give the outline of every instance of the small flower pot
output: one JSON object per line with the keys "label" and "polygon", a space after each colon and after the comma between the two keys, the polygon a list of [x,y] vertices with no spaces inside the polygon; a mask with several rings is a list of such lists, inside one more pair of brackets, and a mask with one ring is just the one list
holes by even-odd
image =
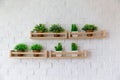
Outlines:
{"label": "small flower pot", "polygon": [[[72,37],[78,37],[78,34],[72,34]],[[78,31],[72,31],[72,33],[78,33]]]}
{"label": "small flower pot", "polygon": [[[45,35],[41,34],[38,34],[37,37],[43,37]],[[38,32],[36,33],[40,33],[42,32]]]}
{"label": "small flower pot", "polygon": [[[92,34],[87,34],[88,37],[92,37],[94,35]],[[86,30],[86,32],[93,32],[93,30]]]}
{"label": "small flower pot", "polygon": [[[38,54],[34,54],[34,57],[39,57],[41,55]],[[31,50],[34,52],[40,52],[40,50]]]}
{"label": "small flower pot", "polygon": [[[72,51],[74,54],[72,54],[72,56],[78,56],[78,54],[75,54],[76,52],[78,52],[78,50],[75,51]],[[74,52],[75,52],[75,53]]]}
{"label": "small flower pot", "polygon": [[[21,57],[25,55],[23,54],[17,54],[17,56]],[[26,52],[24,51],[15,51],[18,52]]]}
{"label": "small flower pot", "polygon": [[60,37],[60,35],[58,34],[54,34],[54,37]]}
{"label": "small flower pot", "polygon": [[58,53],[62,53],[62,51],[61,51],[55,51],[59,54],[56,54],[57,57],[61,57],[63,55]]}
{"label": "small flower pot", "polygon": [[[11,54],[11,56],[15,56],[15,54]],[[13,50],[11,50],[11,52],[16,52]]]}

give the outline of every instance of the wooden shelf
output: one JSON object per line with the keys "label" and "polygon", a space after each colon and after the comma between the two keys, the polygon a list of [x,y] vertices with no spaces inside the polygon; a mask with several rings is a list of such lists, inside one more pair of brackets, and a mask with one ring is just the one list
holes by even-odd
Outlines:
{"label": "wooden shelf", "polygon": [[73,58],[86,58],[87,57],[87,53],[89,52],[85,51],[73,52],[57,52],[51,51],[49,54],[49,58],[54,59],[60,59]]}
{"label": "wooden shelf", "polygon": [[[89,52],[85,51],[73,52],[58,52],[50,51],[48,56],[48,51],[36,52],[16,52],[13,50],[11,50],[10,55],[11,58],[15,58],[24,59],[48,59],[46,58],[55,59],[59,59],[72,58],[85,58],[89,55],[86,54]],[[39,54],[39,56],[35,57],[34,54]],[[21,53],[23,56],[20,56]],[[60,55],[62,56],[59,56]]]}
{"label": "wooden shelf", "polygon": [[[10,55],[10,57],[15,58],[42,58],[40,59],[45,58],[49,57],[48,56],[48,55],[47,51],[35,52],[17,52],[13,50],[11,50]],[[34,54],[38,55],[40,56],[35,57]],[[21,54],[22,54],[24,56],[17,56]]]}
{"label": "wooden shelf", "polygon": [[[96,32],[76,32],[75,34],[74,32],[69,32],[69,34],[68,37],[69,39],[101,39],[101,38],[105,38],[106,37],[106,35],[107,34],[105,30],[102,30],[102,31],[96,31]],[[89,36],[87,36],[88,34],[92,34],[93,36],[91,36],[89,37]],[[72,35],[76,35],[76,36],[72,36]],[[77,37],[76,36],[77,36]]]}
{"label": "wooden shelf", "polygon": [[[53,33],[49,32],[45,33],[35,33],[31,32],[30,37],[32,39],[67,39],[67,32],[57,33]],[[60,35],[58,36],[53,36],[55,35]],[[41,35],[43,36],[38,36]]]}
{"label": "wooden shelf", "polygon": [[[35,33],[31,32],[30,38],[33,39],[47,39],[45,40],[50,39],[101,39],[106,37],[107,33],[105,30],[101,30],[103,31],[88,32],[69,32],[55,33],[50,33],[52,32],[44,33]],[[91,34],[94,36],[86,36],[90,34]],[[53,35],[60,35],[56,37],[56,36]],[[42,36],[37,36],[39,35],[44,35]],[[72,36],[75,35],[77,36]]]}

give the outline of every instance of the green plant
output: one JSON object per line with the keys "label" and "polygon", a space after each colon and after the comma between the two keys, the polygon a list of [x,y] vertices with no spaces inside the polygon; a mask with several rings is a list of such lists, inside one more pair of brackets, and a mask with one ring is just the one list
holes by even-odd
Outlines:
{"label": "green plant", "polygon": [[59,32],[64,32],[64,29],[60,26],[62,25],[57,24],[53,24],[53,26],[52,24],[49,30],[50,32],[61,33]]}
{"label": "green plant", "polygon": [[26,44],[22,43],[18,44],[17,44],[14,49],[17,51],[25,51],[29,48],[28,47]]}
{"label": "green plant", "polygon": [[62,44],[60,43],[59,42],[57,46],[55,46],[55,50],[58,51],[62,51],[63,47],[62,49]]}
{"label": "green plant", "polygon": [[81,29],[85,31],[90,30],[94,31],[98,29],[97,28],[95,25],[89,24],[85,24],[87,25],[83,25],[85,26]]}
{"label": "green plant", "polygon": [[48,30],[45,26],[44,24],[38,24],[34,27],[33,32],[37,31],[35,32],[42,32],[40,33],[44,32],[48,32]]}
{"label": "green plant", "polygon": [[38,44],[34,44],[31,46],[31,50],[42,50],[43,47],[40,45]]}
{"label": "green plant", "polygon": [[71,31],[78,31],[77,25],[76,24],[72,24],[71,27]]}
{"label": "green plant", "polygon": [[74,51],[78,50],[78,47],[76,43],[72,43],[71,46],[71,50]]}

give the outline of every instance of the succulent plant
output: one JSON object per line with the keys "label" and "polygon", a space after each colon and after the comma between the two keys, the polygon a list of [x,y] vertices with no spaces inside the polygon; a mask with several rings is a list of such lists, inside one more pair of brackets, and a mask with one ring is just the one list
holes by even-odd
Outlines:
{"label": "succulent plant", "polygon": [[61,33],[59,32],[64,32],[64,29],[60,26],[62,25],[57,24],[53,24],[53,26],[52,24],[49,30],[50,32]]}
{"label": "succulent plant", "polygon": [[71,27],[71,31],[78,31],[77,25],[76,24],[72,24]]}
{"label": "succulent plant", "polygon": [[45,26],[44,24],[38,24],[34,27],[33,32],[39,32],[43,33],[44,32],[48,32],[48,30]]}
{"label": "succulent plant", "polygon": [[85,24],[87,25],[83,25],[85,26],[81,29],[85,31],[90,30],[94,31],[98,29],[97,28],[95,25],[89,24]]}
{"label": "succulent plant", "polygon": [[58,51],[62,51],[63,50],[61,42],[60,44],[59,42],[57,46],[55,46],[55,50]]}
{"label": "succulent plant", "polygon": [[18,44],[17,44],[14,49],[17,51],[25,51],[29,48],[28,47],[26,44],[22,43]]}
{"label": "succulent plant", "polygon": [[40,50],[38,51],[42,50],[43,47],[39,44],[34,44],[31,46],[31,50]]}

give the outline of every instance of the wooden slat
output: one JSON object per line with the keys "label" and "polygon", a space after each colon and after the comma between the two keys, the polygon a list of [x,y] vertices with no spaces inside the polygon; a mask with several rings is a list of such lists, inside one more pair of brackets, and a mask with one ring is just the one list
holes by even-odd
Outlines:
{"label": "wooden slat", "polygon": [[[51,58],[51,59],[65,59],[65,58],[86,58],[87,56],[88,51],[80,51],[80,52],[54,52],[52,51],[49,53],[49,58]],[[58,56],[55,56],[56,54],[61,54],[62,56],[59,57]],[[77,56],[72,56],[72,54],[78,54]],[[54,56],[53,56],[54,55]]]}
{"label": "wooden slat", "polygon": [[[11,49],[10,56],[12,58],[21,58],[19,59],[27,58],[38,58],[42,59],[43,58],[47,58],[48,56],[47,51],[39,52],[16,52],[12,50]],[[33,53],[34,54],[39,54],[41,56],[35,57],[34,57]],[[24,56],[15,56],[18,54],[24,54]],[[13,55],[14,55],[14,56],[13,57]],[[30,55],[31,55],[31,56],[30,57]]]}
{"label": "wooden slat", "polygon": [[[103,31],[90,32],[81,32],[75,33],[69,32],[69,39],[98,39],[105,38],[107,33],[106,32],[105,30],[101,30]],[[93,36],[89,37],[88,38],[87,34],[93,34]],[[70,36],[73,35],[74,34],[78,35],[78,37],[74,37]]]}
{"label": "wooden slat", "polygon": [[48,59],[45,57],[40,57],[42,56],[38,57],[18,57],[14,56],[16,57],[10,57],[13,58],[24,59]]}
{"label": "wooden slat", "polygon": [[67,32],[55,33],[50,32],[42,33],[33,33],[33,32],[30,34],[35,35],[39,34],[48,35],[52,35],[57,34],[61,35],[64,34],[64,36]]}
{"label": "wooden slat", "polygon": [[31,37],[31,39],[67,39],[67,37]]}
{"label": "wooden slat", "polygon": [[45,51],[43,52],[11,52],[11,54],[45,54],[47,52]]}

